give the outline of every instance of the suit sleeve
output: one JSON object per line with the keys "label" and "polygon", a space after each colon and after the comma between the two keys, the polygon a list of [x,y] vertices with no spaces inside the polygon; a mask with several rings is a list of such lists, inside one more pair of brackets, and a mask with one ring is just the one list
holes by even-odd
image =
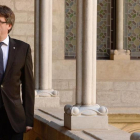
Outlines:
{"label": "suit sleeve", "polygon": [[26,119],[26,126],[30,126],[33,127],[34,117],[34,102],[35,98],[34,87],[33,69],[32,59],[31,54],[31,50],[29,45],[28,48],[26,55],[25,64],[22,70],[21,83],[22,81],[22,94],[23,106],[25,111]]}

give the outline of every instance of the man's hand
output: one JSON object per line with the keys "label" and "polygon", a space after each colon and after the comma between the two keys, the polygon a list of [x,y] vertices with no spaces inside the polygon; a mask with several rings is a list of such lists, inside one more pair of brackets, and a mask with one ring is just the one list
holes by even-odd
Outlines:
{"label": "man's hand", "polygon": [[32,131],[32,127],[28,126],[26,126],[26,133],[30,131],[31,129]]}

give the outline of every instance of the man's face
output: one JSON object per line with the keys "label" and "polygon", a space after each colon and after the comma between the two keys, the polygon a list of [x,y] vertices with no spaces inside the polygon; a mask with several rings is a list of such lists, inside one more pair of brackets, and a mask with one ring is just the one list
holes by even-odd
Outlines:
{"label": "man's face", "polygon": [[2,22],[6,22],[5,18],[0,16],[0,33],[0,37],[7,36],[8,34],[8,30],[11,29],[12,25],[7,23],[1,23]]}

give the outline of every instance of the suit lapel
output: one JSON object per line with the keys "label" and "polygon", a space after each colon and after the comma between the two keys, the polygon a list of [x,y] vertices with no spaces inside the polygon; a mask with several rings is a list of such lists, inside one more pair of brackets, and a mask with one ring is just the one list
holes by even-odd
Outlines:
{"label": "suit lapel", "polygon": [[12,65],[12,64],[14,61],[17,51],[17,49],[15,41],[9,37],[9,51],[7,64],[5,72],[3,79],[3,82],[8,73]]}

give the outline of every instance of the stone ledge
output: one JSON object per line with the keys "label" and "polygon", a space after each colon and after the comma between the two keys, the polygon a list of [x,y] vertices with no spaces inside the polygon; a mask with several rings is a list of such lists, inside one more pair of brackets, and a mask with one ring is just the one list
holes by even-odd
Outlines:
{"label": "stone ledge", "polygon": [[130,138],[130,134],[128,133],[115,128],[115,127],[110,126],[109,130],[99,131],[84,131],[86,134],[91,136],[95,138],[97,138],[97,140],[129,140]]}
{"label": "stone ledge", "polygon": [[[128,123],[139,123],[140,121],[140,108],[108,108],[109,111],[108,115],[108,119],[109,123],[123,123],[121,122]],[[45,113],[46,114],[50,114],[50,116],[53,116],[55,118],[59,118],[59,120],[64,120],[64,107],[59,107],[59,109],[57,108],[40,108],[39,110]]]}
{"label": "stone ledge", "polygon": [[[64,126],[64,121],[50,115],[42,112],[38,110],[35,110],[35,121],[34,125],[33,130],[28,133],[24,134],[24,140],[34,140],[38,138],[39,140],[39,138],[43,140],[129,140],[130,138],[130,134],[114,127],[109,125],[109,129],[107,130],[93,130],[75,131],[67,130]],[[48,109],[48,112],[51,111],[51,114],[55,116],[55,115],[59,114],[58,118],[62,118],[64,112],[62,109],[64,108],[51,109],[49,108],[44,110],[46,113]]]}

